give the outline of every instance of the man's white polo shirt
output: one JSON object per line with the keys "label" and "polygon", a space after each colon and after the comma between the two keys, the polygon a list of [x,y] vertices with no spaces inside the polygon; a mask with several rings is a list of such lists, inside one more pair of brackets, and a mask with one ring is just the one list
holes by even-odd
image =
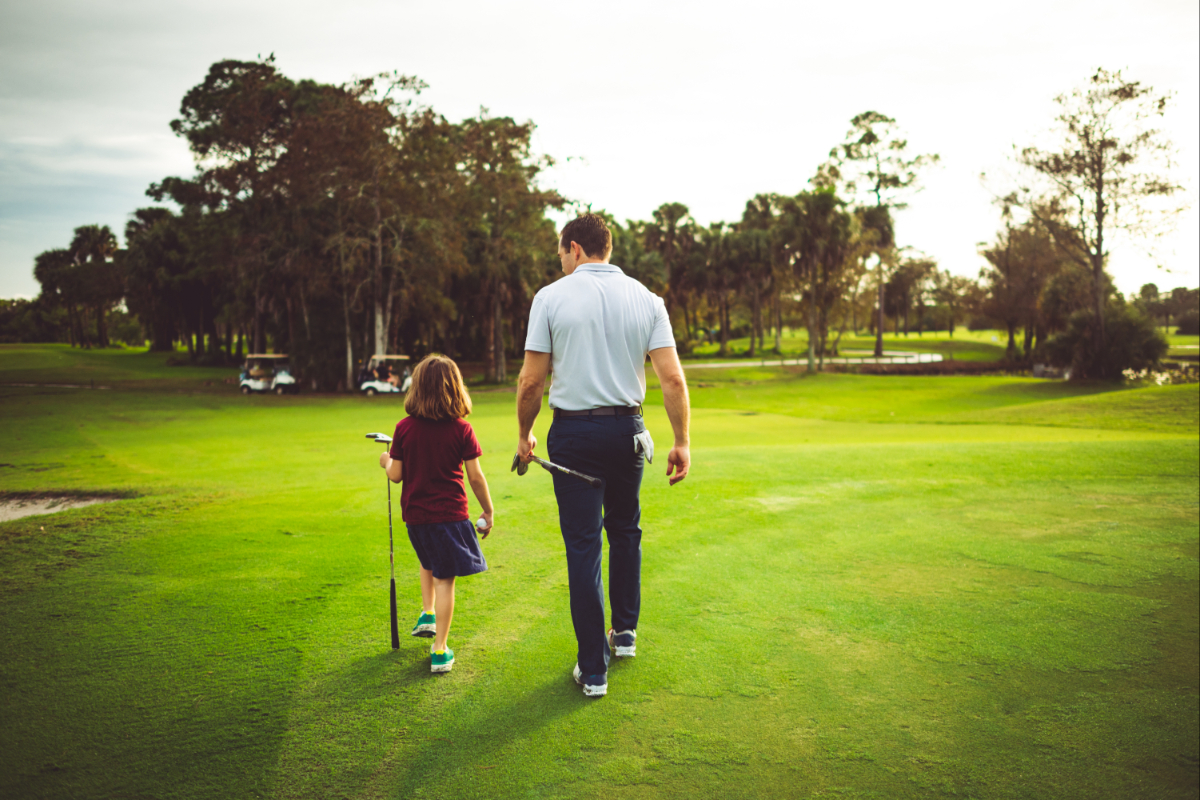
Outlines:
{"label": "man's white polo shirt", "polygon": [[585,263],[561,279],[539,290],[531,307],[525,350],[551,354],[553,377],[550,392],[550,407],[567,410],[582,410],[606,406],[638,406],[644,401],[646,392],[645,361],[648,351],[676,345],[663,300],[612,264]]}

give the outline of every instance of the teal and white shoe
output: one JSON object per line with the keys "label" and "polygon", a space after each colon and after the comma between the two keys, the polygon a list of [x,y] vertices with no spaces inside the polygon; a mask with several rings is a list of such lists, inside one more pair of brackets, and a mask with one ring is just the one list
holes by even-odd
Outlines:
{"label": "teal and white shoe", "polygon": [[454,651],[447,647],[444,651],[431,652],[431,673],[444,673],[448,672],[452,669],[454,662]]}
{"label": "teal and white shoe", "polygon": [[426,638],[432,638],[436,635],[435,614],[428,614],[423,612],[420,616],[416,624],[411,631],[411,635],[415,637]]}

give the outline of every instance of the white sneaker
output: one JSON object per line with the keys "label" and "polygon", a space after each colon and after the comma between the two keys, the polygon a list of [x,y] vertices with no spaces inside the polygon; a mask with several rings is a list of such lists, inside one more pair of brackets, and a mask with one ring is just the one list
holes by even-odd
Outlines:
{"label": "white sneaker", "polygon": [[606,695],[607,689],[606,676],[587,676],[592,680],[598,678],[603,682],[599,683],[591,683],[585,682],[584,677],[581,672],[577,662],[573,670],[573,677],[575,682],[583,688],[583,693],[585,697],[602,697]]}
{"label": "white sneaker", "polygon": [[613,628],[608,631],[608,642],[613,655],[617,657],[634,657],[636,654],[636,630],[628,630],[617,633]]}

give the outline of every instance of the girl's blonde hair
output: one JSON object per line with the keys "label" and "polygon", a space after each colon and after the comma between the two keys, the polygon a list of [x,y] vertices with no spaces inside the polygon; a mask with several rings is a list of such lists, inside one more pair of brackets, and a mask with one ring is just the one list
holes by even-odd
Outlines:
{"label": "girl's blonde hair", "polygon": [[447,420],[464,418],[472,412],[472,402],[463,382],[461,374],[455,362],[446,356],[431,354],[418,363],[412,373],[412,382],[403,404],[408,415],[434,420]]}

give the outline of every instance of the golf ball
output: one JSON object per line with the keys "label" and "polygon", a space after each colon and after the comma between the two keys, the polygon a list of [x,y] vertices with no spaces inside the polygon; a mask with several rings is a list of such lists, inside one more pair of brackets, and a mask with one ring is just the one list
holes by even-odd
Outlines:
{"label": "golf ball", "polygon": [[475,525],[478,530],[485,530],[488,526],[485,517],[481,516],[476,522]]}

